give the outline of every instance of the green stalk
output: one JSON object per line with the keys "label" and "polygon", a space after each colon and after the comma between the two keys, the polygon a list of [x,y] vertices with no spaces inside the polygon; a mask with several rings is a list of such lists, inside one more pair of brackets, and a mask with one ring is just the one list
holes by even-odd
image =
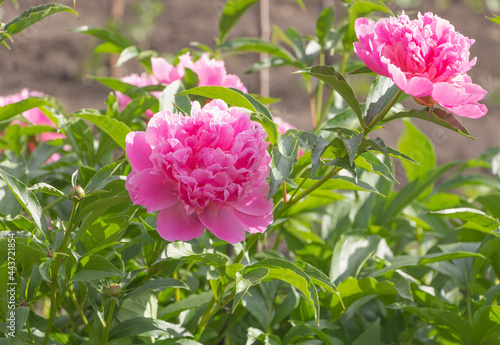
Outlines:
{"label": "green stalk", "polygon": [[310,79],[308,75],[304,74],[304,81],[305,79],[307,93],[309,98],[310,112],[312,127],[316,129],[316,110],[315,105],[314,94],[312,90],[311,83]]}
{"label": "green stalk", "polygon": [[325,175],[323,177],[310,187],[302,192],[292,199],[286,204],[281,208],[277,211],[274,217],[275,219],[279,219],[284,213],[296,203],[303,198],[318,188],[332,177],[337,174],[340,170],[339,168],[335,168]]}
{"label": "green stalk", "polygon": [[236,258],[234,263],[241,263],[242,260],[246,252],[248,252],[255,243],[257,243],[259,238],[260,238],[261,233],[257,233],[249,236],[249,238],[247,241],[246,246],[246,250],[241,251]]}
{"label": "green stalk", "polygon": [[[59,255],[56,259],[52,272],[51,289],[51,297],[50,299],[51,303],[48,323],[45,335],[43,340],[42,345],[47,345],[54,323],[58,305],[57,300],[57,280],[60,267],[63,259],[63,255]],[[74,202],[67,228],[64,235],[63,239],[60,245],[56,251],[66,253],[66,248],[67,242],[72,231],[76,213],[78,206],[78,202]]]}
{"label": "green stalk", "polygon": [[116,304],[115,299],[113,298],[111,298],[110,303],[110,305],[107,318],[106,319],[106,323],[104,331],[104,338],[102,343],[103,345],[107,345],[108,341],[109,333],[111,324],[113,319],[113,315]]}
{"label": "green stalk", "polygon": [[364,127],[364,129],[365,135],[369,133],[380,121],[382,121],[385,116],[396,102],[402,94],[403,92],[402,90],[398,90],[398,91],[393,97],[384,109],[378,114],[375,117],[371,122]]}
{"label": "green stalk", "polygon": [[[323,103],[323,92],[324,82],[320,80],[319,79],[317,89],[316,110],[315,116],[316,124],[314,127],[316,130],[321,124],[321,114],[319,119],[318,120],[317,115],[323,113],[322,107]],[[320,65],[324,65],[325,63],[325,56],[324,52],[320,52]]]}

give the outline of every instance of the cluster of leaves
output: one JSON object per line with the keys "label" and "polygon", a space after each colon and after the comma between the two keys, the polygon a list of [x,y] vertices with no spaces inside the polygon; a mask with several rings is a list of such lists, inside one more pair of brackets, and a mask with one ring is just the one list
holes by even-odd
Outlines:
{"label": "cluster of leaves", "polygon": [[[398,102],[402,95],[389,78],[375,77],[365,103],[360,103],[344,75],[347,69],[355,74],[368,72],[351,60],[354,19],[378,11],[392,13],[382,2],[345,1],[347,17],[335,27],[332,8],[325,9],[317,21],[317,37],[304,37],[296,29],[275,29],[272,43],[252,38],[226,39],[237,22],[258,0],[229,0],[223,9],[217,48],[199,47],[214,53],[265,52],[271,57],[250,70],[288,65],[296,67],[308,86],[314,130],[279,133],[271,113],[258,96],[220,87],[193,87],[193,74],[169,85],[137,87],[112,78],[95,79],[133,99],[121,112],[114,92],[110,93],[104,110],[86,109],[69,114],[53,97],[31,98],[0,108],[0,129],[6,131],[0,144],[5,151],[0,162],[0,256],[7,258],[11,234],[15,235],[16,275],[9,275],[8,259],[0,267],[0,286],[16,283],[15,331],[11,337],[8,320],[0,324],[5,335],[0,344],[387,344],[495,344],[500,336],[499,278],[500,150],[490,150],[476,160],[437,165],[432,143],[409,119],[424,119],[468,137],[470,133],[451,115],[440,110],[405,110]],[[125,137],[131,130],[145,130],[145,110],[189,113],[191,100],[215,98],[248,110],[268,133],[271,154],[270,195],[275,202],[274,223],[264,234],[250,235],[244,243],[230,245],[205,232],[200,238],[187,242],[165,242],[155,231],[155,217],[140,206],[133,205],[124,186],[130,167],[124,155]],[[119,64],[135,58],[150,71],[149,59],[157,53],[138,49],[128,38],[108,29],[81,27],[74,30],[102,39],[95,52],[120,54]],[[387,147],[381,139],[370,134],[384,122],[405,118],[405,130],[396,148]],[[25,110],[39,107],[58,127],[12,125]],[[67,137],[39,144],[31,154],[28,147],[34,135],[48,131],[59,131]],[[392,159],[400,159],[409,183],[399,187]],[[0,315],[7,320],[10,312],[8,291],[0,289]],[[319,65],[327,54],[340,58],[334,66]],[[51,164],[45,161],[57,151],[62,157]],[[163,91],[159,99],[152,96],[151,91]]]}

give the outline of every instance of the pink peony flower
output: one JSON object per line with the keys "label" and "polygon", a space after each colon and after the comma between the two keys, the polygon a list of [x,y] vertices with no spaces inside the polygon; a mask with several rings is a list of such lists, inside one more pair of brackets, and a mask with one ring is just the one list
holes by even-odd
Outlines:
{"label": "pink peony flower", "polygon": [[250,116],[239,108],[229,108],[222,100],[213,100],[202,108],[198,102],[192,102],[191,116],[175,115],[167,111],[155,114],[149,123],[145,132],[130,132],[126,138],[126,152],[132,167],[132,172],[127,176],[126,187],[134,203],[145,206],[148,212],[159,211],[157,222],[159,234],[168,241],[192,239],[201,235],[205,228],[219,238],[232,243],[241,242],[245,237],[245,231],[252,233],[263,232],[272,222],[273,202],[267,199],[269,188],[266,179],[269,174],[270,157],[267,151],[266,135],[264,130],[250,120]]}
{"label": "pink peony flower", "polygon": [[[147,73],[138,74],[134,73],[123,78],[119,79],[124,82],[138,87],[142,87],[154,85],[158,85],[159,81],[152,75],[147,75]],[[126,106],[133,100],[121,92],[117,91],[116,95],[119,105],[119,110],[123,111]],[[155,97],[160,98],[162,91],[154,91],[150,93]],[[150,110],[146,110],[146,114],[152,117],[154,113]]]}
{"label": "pink peony flower", "polygon": [[198,76],[199,81],[198,86],[217,86],[232,87],[247,93],[246,88],[241,81],[240,78],[232,74],[227,74],[224,62],[213,59],[209,59],[209,54],[207,53],[203,54],[196,62],[193,62],[189,52],[179,57],[179,63],[175,67],[162,58],[152,58],[151,61],[153,72],[157,79],[162,83],[168,84],[184,77],[186,68],[193,70]]}
{"label": "pink peony flower", "polygon": [[[23,117],[34,125],[40,125],[49,126],[56,129],[56,125],[38,108],[32,108],[22,113]],[[16,103],[31,97],[44,97],[43,93],[35,91],[31,91],[25,88],[20,93],[6,96],[0,96],[0,106],[5,106],[9,104]],[[50,132],[41,133],[39,140],[42,142],[61,138],[63,139],[67,137],[63,134]],[[55,152],[47,161],[47,163],[51,163],[60,159],[61,155]],[[17,120],[12,122],[21,126],[29,126],[25,123]],[[28,146],[31,152],[35,149],[36,145],[32,144]]]}
{"label": "pink peony flower", "polygon": [[474,41],[457,32],[450,22],[430,13],[418,14],[418,19],[412,21],[404,13],[398,17],[384,18],[375,23],[364,18],[358,18],[355,23],[355,30],[359,40],[354,45],[355,52],[371,70],[380,75],[390,77],[401,90],[414,97],[417,102],[426,105],[433,105],[437,103],[456,115],[472,118],[478,118],[485,115],[487,111],[486,106],[477,102],[485,97],[486,91],[479,86],[472,83],[470,77],[466,74],[476,62],[476,57],[469,61],[469,49]]}

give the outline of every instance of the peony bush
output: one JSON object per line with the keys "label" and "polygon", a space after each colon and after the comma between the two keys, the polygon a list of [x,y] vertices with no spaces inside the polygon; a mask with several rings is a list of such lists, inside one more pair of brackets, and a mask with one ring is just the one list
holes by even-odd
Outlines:
{"label": "peony bush", "polygon": [[[131,40],[110,29],[82,26],[71,30],[100,38],[100,53],[119,54],[120,64],[138,62],[145,70],[122,78],[93,77],[112,90],[102,109],[85,108],[69,114],[56,97],[25,89],[18,94],[0,98],[0,254],[4,261],[0,267],[0,316],[1,344],[190,344],[459,344],[492,345],[500,343],[499,266],[500,231],[500,148],[491,148],[475,159],[437,164],[432,141],[414,124],[420,121],[448,130],[451,138],[472,137],[456,116],[477,119],[486,115],[485,90],[467,75],[477,60],[468,52],[474,41],[458,33],[449,21],[427,12],[412,19],[401,9],[399,16],[385,2],[345,1],[345,17],[336,20],[332,7],[326,7],[317,19],[315,37],[275,27],[272,41],[230,35],[240,19],[258,0],[229,0],[223,5],[216,46],[184,49],[168,61],[160,53],[138,48]],[[278,116],[267,98],[247,90],[239,76],[230,73],[221,57],[243,52],[268,54],[267,58],[248,67],[251,73],[266,68],[289,68],[305,85],[304,101],[309,101],[311,127],[307,130],[297,129]],[[1,28],[0,43],[16,50],[15,35],[55,13],[77,14],[76,9],[60,4],[48,4],[30,8]],[[378,135],[391,120],[405,123],[396,147],[389,147]],[[358,83],[359,73],[370,79],[369,92],[363,97]]]}

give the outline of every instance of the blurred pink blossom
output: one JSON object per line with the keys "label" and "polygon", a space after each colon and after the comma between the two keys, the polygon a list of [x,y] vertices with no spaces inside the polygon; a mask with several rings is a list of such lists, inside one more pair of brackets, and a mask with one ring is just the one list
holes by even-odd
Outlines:
{"label": "blurred pink blossom", "polygon": [[355,52],[373,72],[383,76],[390,77],[401,90],[410,95],[419,103],[430,106],[437,103],[454,114],[471,118],[478,118],[484,116],[487,111],[486,107],[478,102],[486,96],[486,91],[478,85],[472,83],[470,77],[466,74],[476,62],[476,58],[469,60],[469,50],[474,41],[457,32],[450,22],[428,12],[423,15],[419,13],[417,19],[411,20],[404,13],[400,16],[380,19],[378,22],[370,21],[365,18],[358,18],[355,23],[355,30],[359,41],[354,44]]}
{"label": "blurred pink blossom", "polygon": [[[121,78],[120,80],[126,83],[139,87],[144,87],[154,85],[158,85],[159,81],[153,75],[149,75],[144,72],[141,74],[134,73],[125,77]],[[133,100],[121,92],[117,91],[116,95],[119,105],[119,110],[123,111],[126,106]],[[150,93],[155,97],[160,98],[162,91],[154,91]],[[147,109],[146,114],[151,117],[153,116],[153,112]]]}
{"label": "blurred pink blossom", "polygon": [[197,61],[193,62],[189,52],[179,57],[179,62],[175,67],[162,58],[151,58],[153,73],[158,80],[162,83],[168,84],[184,77],[186,68],[193,70],[198,76],[199,81],[198,86],[217,86],[232,87],[247,93],[247,90],[238,76],[231,74],[227,74],[224,61],[219,61],[214,59],[210,59],[208,53],[204,53]]}
{"label": "blurred pink blossom", "polygon": [[159,234],[168,241],[192,239],[201,235],[205,228],[221,239],[233,243],[244,240],[246,231],[252,233],[263,232],[272,222],[273,202],[266,199],[270,188],[266,181],[269,174],[270,157],[267,151],[266,134],[263,129],[252,122],[248,114],[237,108],[229,108],[222,100],[213,100],[202,108],[198,102],[192,102],[191,116],[174,115],[168,111],[155,114],[149,123],[145,132],[131,132],[126,137],[126,152],[132,166],[132,172],[127,176],[126,187],[134,203],[145,206],[148,212],[159,211],[157,222]]}
{"label": "blurred pink blossom", "polygon": [[[56,125],[38,108],[32,108],[22,113],[22,116],[28,121],[34,125],[38,125],[49,126],[56,129]],[[0,96],[0,106],[5,106],[9,104],[16,103],[31,97],[44,97],[43,93],[35,91],[31,91],[26,88],[19,93],[6,96]],[[40,141],[42,142],[61,138],[63,139],[67,137],[63,134],[52,132],[45,132],[40,134]],[[47,161],[47,163],[51,163],[60,159],[61,155],[55,152]],[[21,121],[16,120],[11,123],[23,126],[29,126],[29,125]],[[35,149],[36,145],[30,143],[29,148],[31,152]]]}

